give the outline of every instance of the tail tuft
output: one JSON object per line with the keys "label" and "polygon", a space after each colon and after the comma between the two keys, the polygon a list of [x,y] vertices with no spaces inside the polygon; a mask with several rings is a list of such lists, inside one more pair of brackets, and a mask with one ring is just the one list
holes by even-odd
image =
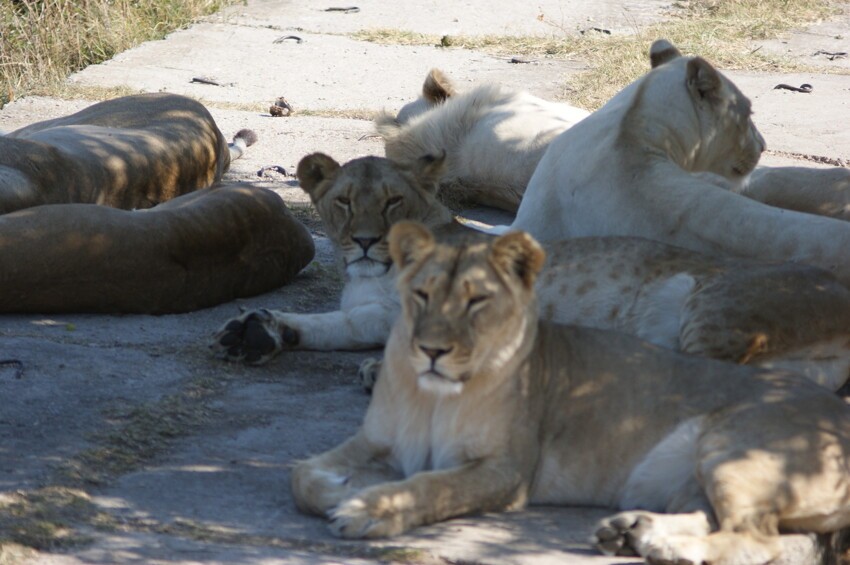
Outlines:
{"label": "tail tuft", "polygon": [[238,159],[243,156],[245,150],[252,145],[258,140],[258,136],[253,130],[247,129],[240,129],[233,138],[233,142],[228,145],[231,161]]}
{"label": "tail tuft", "polygon": [[253,130],[245,128],[238,131],[234,137],[234,143],[238,143],[238,140],[242,140],[246,147],[250,146],[257,142],[258,138],[257,134]]}

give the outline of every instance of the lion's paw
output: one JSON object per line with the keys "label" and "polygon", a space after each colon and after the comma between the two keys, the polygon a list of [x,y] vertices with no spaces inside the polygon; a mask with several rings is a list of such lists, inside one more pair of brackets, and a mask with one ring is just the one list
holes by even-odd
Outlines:
{"label": "lion's paw", "polygon": [[379,372],[382,364],[382,360],[377,358],[366,358],[360,365],[358,371],[358,377],[362,386],[367,393],[371,394],[377,381]]}
{"label": "lion's paw", "polygon": [[299,341],[299,335],[297,331],[279,322],[271,312],[265,309],[261,309],[247,312],[225,323],[217,333],[213,336],[210,348],[216,355],[228,361],[243,361],[249,364],[258,365],[265,363],[271,359],[286,346],[296,346]]}
{"label": "lion's paw", "polygon": [[605,555],[632,556],[643,556],[651,565],[701,565],[706,558],[706,547],[703,536],[683,534],[687,531],[702,534],[702,524],[695,524],[686,514],[684,520],[678,515],[661,515],[640,511],[630,511],[617,514],[602,521],[595,534],[594,544]]}
{"label": "lion's paw", "polygon": [[366,497],[356,496],[344,501],[331,512],[329,528],[333,534],[339,537],[351,539],[388,537],[400,534],[407,529],[404,524],[403,514],[380,503],[383,497]]}
{"label": "lion's paw", "polygon": [[629,556],[638,556],[637,542],[645,537],[652,524],[652,516],[639,512],[622,512],[601,521],[594,535],[593,543],[604,555]]}

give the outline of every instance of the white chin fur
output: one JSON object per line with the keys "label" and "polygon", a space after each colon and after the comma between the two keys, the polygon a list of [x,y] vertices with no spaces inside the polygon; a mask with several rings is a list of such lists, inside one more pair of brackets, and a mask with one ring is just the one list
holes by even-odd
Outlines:
{"label": "white chin fur", "polygon": [[420,389],[437,395],[448,396],[458,395],[463,391],[463,383],[455,381],[450,381],[438,376],[432,375],[427,373],[418,376],[418,385]]}
{"label": "white chin fur", "polygon": [[346,273],[351,277],[377,277],[382,276],[388,272],[387,265],[379,262],[368,260],[361,260],[348,264],[346,268]]}

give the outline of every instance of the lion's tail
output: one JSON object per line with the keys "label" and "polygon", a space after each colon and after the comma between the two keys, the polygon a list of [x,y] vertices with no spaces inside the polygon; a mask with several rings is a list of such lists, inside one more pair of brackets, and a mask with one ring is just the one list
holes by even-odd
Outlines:
{"label": "lion's tail", "polygon": [[817,536],[821,552],[821,558],[820,563],[823,565],[845,565],[850,564],[850,528],[846,528],[841,530],[827,534],[822,534]]}
{"label": "lion's tail", "polygon": [[256,142],[258,138],[256,133],[252,130],[248,129],[240,129],[233,138],[233,142],[228,144],[228,146],[230,153],[230,160],[232,161],[243,156],[245,150]]}

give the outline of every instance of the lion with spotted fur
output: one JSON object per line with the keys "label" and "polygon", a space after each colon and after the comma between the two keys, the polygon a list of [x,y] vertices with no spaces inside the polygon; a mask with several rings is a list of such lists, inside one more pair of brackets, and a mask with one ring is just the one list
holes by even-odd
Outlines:
{"label": "lion with spotted fur", "polygon": [[475,238],[460,245],[439,243],[423,225],[407,222],[394,225],[389,238],[390,251],[397,269],[402,311],[390,335],[381,374],[360,430],[340,446],[296,464],[290,481],[299,509],[330,518],[330,531],[344,539],[394,536],[416,527],[474,513],[521,509],[528,504],[609,506],[621,511],[598,525],[596,546],[607,554],[640,555],[651,563],[742,565],[773,562],[782,555],[790,532],[829,534],[850,527],[850,410],[839,397],[792,373],[762,370],[676,354],[619,333],[539,322],[533,284],[544,263],[544,251],[529,235],[517,231],[494,239]]}
{"label": "lion with spotted fur", "polygon": [[[640,238],[619,237],[590,237],[546,243],[549,260],[536,285],[543,319],[623,331],[660,345],[698,355],[766,366],[792,368],[831,389],[838,389],[850,376],[850,291],[824,271],[800,265],[768,265],[714,257]],[[321,313],[299,313],[264,309],[247,311],[224,323],[212,338],[211,348],[224,359],[259,364],[288,349],[350,350],[384,346],[400,306],[394,283],[395,272],[386,238],[392,225],[403,219],[421,221],[447,238],[468,232],[435,197],[448,156],[424,156],[410,168],[379,157],[360,158],[341,165],[323,153],[309,155],[300,161],[297,174],[303,189],[308,192],[341,259],[345,281],[339,310]],[[375,374],[374,365],[360,373],[368,389]]]}

